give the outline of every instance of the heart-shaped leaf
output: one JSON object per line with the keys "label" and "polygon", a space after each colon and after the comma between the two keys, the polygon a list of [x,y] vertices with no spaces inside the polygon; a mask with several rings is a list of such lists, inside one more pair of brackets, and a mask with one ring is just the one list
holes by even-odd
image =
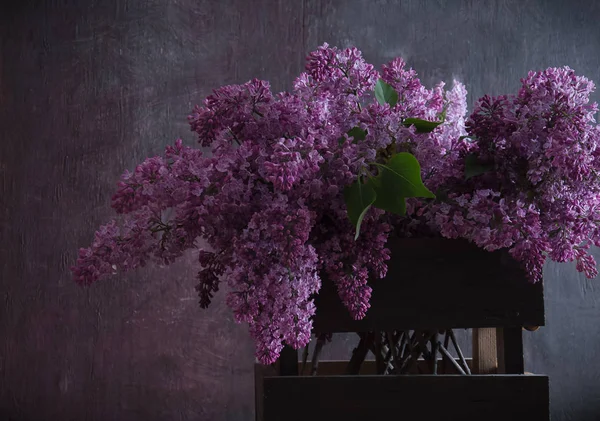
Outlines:
{"label": "heart-shaped leaf", "polygon": [[382,79],[379,79],[375,87],[374,93],[377,100],[381,105],[385,105],[386,103],[393,107],[397,104],[398,100],[398,94],[396,90]]}
{"label": "heart-shaped leaf", "polygon": [[390,187],[384,188],[382,178],[384,177],[379,176],[370,179],[369,183],[376,193],[376,199],[373,204],[373,207],[384,210],[391,213],[402,215],[406,215],[406,208],[405,197],[394,193],[395,192],[390,192]]}
{"label": "heart-shaped leaf", "polygon": [[423,183],[421,176],[421,169],[418,160],[410,153],[403,152],[393,155],[390,160],[385,164],[376,164],[380,170],[378,176],[371,179],[370,183],[377,196],[372,206],[394,213],[404,215],[406,211],[405,198],[412,197],[435,198],[435,196]]}

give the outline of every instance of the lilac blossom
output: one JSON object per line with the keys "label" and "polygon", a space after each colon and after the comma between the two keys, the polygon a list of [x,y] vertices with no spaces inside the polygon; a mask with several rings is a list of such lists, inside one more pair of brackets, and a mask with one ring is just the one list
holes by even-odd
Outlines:
{"label": "lilac blossom", "polygon": [[[592,278],[598,273],[589,247],[600,244],[599,130],[593,119],[598,107],[588,101],[595,85],[566,67],[529,73],[517,94],[482,98],[467,118],[466,89],[456,80],[448,90],[443,82],[431,88],[424,87],[414,71],[400,57],[384,66],[380,75],[356,48],[338,49],[324,44],[307,57],[306,71],[296,78],[292,91],[273,94],[268,83],[260,80],[218,88],[187,117],[201,147],[211,149],[206,153],[177,141],[160,156],[149,158],[121,177],[111,203],[119,217],[99,228],[90,247],[81,250],[72,274],[77,282],[85,284],[150,263],[169,264],[191,249],[198,253],[197,289],[201,307],[207,307],[223,281],[227,286],[227,303],[238,322],[247,322],[261,363],[274,363],[285,344],[298,348],[309,343],[315,309],[313,300],[321,286],[321,275],[330,278],[352,317],[359,320],[368,312],[371,293],[369,279],[385,277],[390,256],[386,244],[390,235],[415,236],[424,235],[466,239],[489,251],[505,249],[521,264],[532,281],[540,281],[545,260],[575,261],[577,269]],[[395,152],[411,152],[420,162],[424,184],[438,195],[436,200],[408,199],[406,215],[400,216],[371,208],[364,218],[362,232],[356,241],[343,196],[344,188]],[[380,77],[397,91],[400,100],[393,106],[376,103],[371,92]],[[408,117],[441,122],[431,133],[421,133],[403,123]],[[469,160],[475,159],[487,170],[466,180],[465,173]],[[360,141],[348,132],[355,127],[365,134]]]}

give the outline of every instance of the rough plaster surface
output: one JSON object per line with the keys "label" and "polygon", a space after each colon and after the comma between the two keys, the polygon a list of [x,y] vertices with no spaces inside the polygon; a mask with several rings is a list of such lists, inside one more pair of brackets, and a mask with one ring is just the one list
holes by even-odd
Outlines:
{"label": "rough plaster surface", "polygon": [[[44,2],[14,2],[0,6],[0,259],[2,266],[0,289],[0,420],[253,420],[253,346],[244,327],[236,325],[221,298],[206,312],[197,308],[194,289],[195,262],[192,255],[169,269],[149,268],[83,289],[72,284],[68,270],[78,246],[89,243],[95,227],[111,215],[108,202],[119,173],[181,136],[190,145],[194,140],[185,120],[188,111],[215,87],[256,77],[270,80],[275,90],[286,89],[302,67],[305,54],[323,42],[341,46],[357,45],[371,62],[379,64],[401,54],[428,84],[456,78],[466,83],[472,101],[485,92],[495,94],[515,89],[527,70],[566,64],[600,82],[600,7],[596,1],[530,1],[268,0],[136,0],[78,1],[57,0]],[[570,265],[549,265],[546,270],[547,326],[526,336],[527,370],[551,375],[552,420],[600,420],[600,364],[595,354],[600,345],[600,280],[585,281]],[[327,355],[339,358],[352,346],[353,338],[343,338],[330,345]]]}

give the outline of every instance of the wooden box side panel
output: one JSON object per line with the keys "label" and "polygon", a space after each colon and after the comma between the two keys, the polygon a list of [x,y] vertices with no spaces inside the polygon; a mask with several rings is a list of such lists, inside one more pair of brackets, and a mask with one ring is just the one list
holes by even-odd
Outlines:
{"label": "wooden box side panel", "polygon": [[264,377],[264,421],[329,421],[333,420],[358,421],[384,419],[454,420],[469,421],[504,421],[508,420],[549,421],[549,397],[548,378],[544,376],[519,375],[461,376],[444,375],[432,376],[360,376]]}
{"label": "wooden box side panel", "polygon": [[543,283],[533,284],[527,281],[524,273],[517,263],[504,251],[488,252],[462,240],[441,239],[390,239],[388,246],[392,252],[388,273],[385,279],[370,281],[373,291],[370,308],[365,319],[354,321],[339,299],[334,285],[326,279],[316,299],[317,309],[314,322],[315,332],[343,332],[379,330],[383,331],[394,330],[442,328],[503,327],[538,326],[544,325]]}

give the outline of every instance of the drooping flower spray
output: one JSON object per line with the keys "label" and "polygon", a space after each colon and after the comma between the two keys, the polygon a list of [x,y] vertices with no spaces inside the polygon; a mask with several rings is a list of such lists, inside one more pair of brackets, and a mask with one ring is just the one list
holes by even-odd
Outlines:
{"label": "drooping flower spray", "polygon": [[588,251],[591,245],[599,245],[600,164],[597,149],[599,133],[593,117],[598,108],[588,100],[595,85],[566,67],[528,74],[518,95],[479,99],[473,114],[467,119],[466,89],[456,81],[448,91],[442,82],[430,90],[422,85],[414,71],[399,58],[385,65],[380,75],[355,48],[341,50],[324,45],[308,56],[306,70],[296,79],[292,91],[273,95],[267,82],[257,80],[218,89],[190,113],[189,122],[202,147],[211,148],[208,155],[177,140],[162,156],[149,158],[121,177],[112,204],[120,218],[99,228],[90,247],[81,250],[72,271],[77,282],[87,285],[108,275],[131,270],[151,262],[170,264],[188,249],[197,252],[199,264],[197,287],[201,307],[207,307],[223,280],[228,286],[227,302],[238,321],[248,323],[261,363],[274,363],[285,343],[297,348],[309,343],[315,309],[313,299],[321,287],[321,276],[326,276],[336,284],[339,296],[353,317],[362,319],[368,310],[370,296],[369,277],[385,277],[389,255],[386,245],[389,235],[428,235],[467,239],[488,250],[508,248],[513,257],[522,263],[532,281],[540,281],[544,260],[577,261],[577,268],[591,278],[596,275],[596,264]]}

